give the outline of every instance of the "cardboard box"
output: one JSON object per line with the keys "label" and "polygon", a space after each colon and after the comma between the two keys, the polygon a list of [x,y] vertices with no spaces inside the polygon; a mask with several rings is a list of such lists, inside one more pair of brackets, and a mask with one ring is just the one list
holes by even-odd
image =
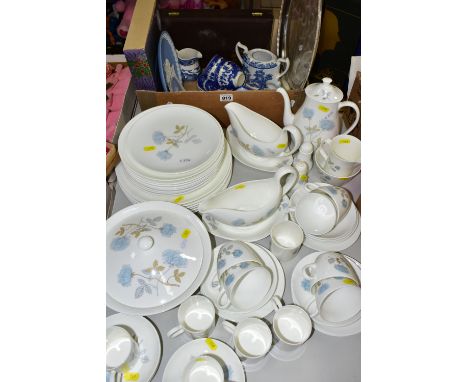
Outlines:
{"label": "cardboard box", "polygon": [[[251,109],[268,118],[279,125],[283,127],[283,122],[284,100],[280,93],[271,90],[263,91],[218,91],[202,92],[196,91],[174,92],[157,92],[137,90],[137,95],[142,112],[143,111],[153,107],[169,103],[184,104],[198,107],[208,112],[216,118],[225,129],[229,124],[229,118],[224,106],[228,102],[237,102]],[[288,91],[294,112],[302,105],[305,95],[304,91],[295,90],[293,91]]]}
{"label": "cardboard box", "polygon": [[[124,101],[116,127],[113,137],[109,141],[109,143],[117,144],[120,133],[128,121],[134,116],[137,103],[137,98],[135,88],[133,81],[133,75],[126,92]],[[123,66],[127,66],[127,62],[117,62],[112,59],[112,56],[107,56],[107,62],[114,66],[118,64],[122,64]]]}
{"label": "cardboard box", "polygon": [[[361,73],[362,72],[358,71],[349,97],[348,100],[356,103],[361,111]],[[347,129],[355,119],[356,115],[354,111],[350,108],[345,108],[343,112],[343,119]],[[354,136],[359,139],[361,139],[361,118],[357,125],[350,134]]]}

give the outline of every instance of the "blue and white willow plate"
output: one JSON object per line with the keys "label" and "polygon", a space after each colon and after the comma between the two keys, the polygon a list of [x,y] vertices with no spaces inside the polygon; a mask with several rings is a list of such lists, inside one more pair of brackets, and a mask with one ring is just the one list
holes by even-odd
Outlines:
{"label": "blue and white willow plate", "polygon": [[207,274],[211,263],[211,243],[206,229],[202,223],[192,212],[181,206],[172,203],[155,201],[140,203],[121,210],[107,220],[107,237],[106,250],[107,278],[106,282],[107,304],[110,308],[123,313],[145,315],[161,313],[177,306],[196,291]]}
{"label": "blue and white willow plate", "polygon": [[158,63],[160,76],[163,88],[166,92],[169,91],[173,92],[178,91],[184,91],[182,75],[176,49],[170,35],[165,31],[163,31],[160,36],[158,46]]}

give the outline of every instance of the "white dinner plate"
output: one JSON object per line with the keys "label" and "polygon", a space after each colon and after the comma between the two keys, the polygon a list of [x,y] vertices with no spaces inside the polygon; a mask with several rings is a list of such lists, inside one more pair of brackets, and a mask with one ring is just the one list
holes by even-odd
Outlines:
{"label": "white dinner plate", "polygon": [[[262,318],[268,315],[275,309],[275,305],[272,301],[272,296],[277,296],[281,299],[285,289],[285,276],[284,271],[278,259],[265,248],[257,244],[250,243],[246,243],[258,254],[266,266],[272,271],[273,279],[272,283],[275,285],[275,289],[270,290],[264,304],[255,310],[251,311],[241,311],[231,306],[222,310],[216,306],[217,314],[221,317],[227,320],[236,322],[249,317],[257,317]],[[207,277],[201,286],[201,293],[210,299],[216,305],[217,298],[220,292],[216,266],[217,262],[217,256],[221,245],[213,249],[213,262]]]}
{"label": "white dinner plate", "polygon": [[162,379],[163,382],[183,382],[183,374],[188,364],[199,356],[208,354],[219,361],[225,373],[226,381],[231,382],[246,382],[243,366],[239,358],[231,348],[223,342],[216,339],[208,338],[201,338],[186,343],[180,347],[173,353],[166,366]]}
{"label": "white dinner plate", "polygon": [[[296,265],[291,276],[291,291],[293,303],[305,309],[314,299],[312,295],[308,290],[310,282],[303,276],[302,271],[303,267],[314,262],[318,256],[327,251],[323,251],[319,252],[315,252],[305,256]],[[361,318],[360,313],[355,320],[347,325],[341,326],[337,324],[333,324],[328,323],[320,317],[313,317],[315,330],[327,335],[340,337],[353,335],[361,332]],[[343,256],[349,261],[359,278],[361,277],[361,266],[359,262],[351,257],[346,255]]]}
{"label": "white dinner plate", "polygon": [[128,122],[120,135],[118,145],[120,154],[124,163],[146,176],[156,178],[169,176],[180,177],[181,173],[187,175],[209,161],[223,146],[223,132],[219,123],[213,116],[202,109],[187,105],[179,104],[167,104],[151,108],[139,114]]}
{"label": "white dinner plate", "polygon": [[132,367],[127,370],[121,370],[130,374],[124,375],[124,380],[138,376],[137,382],[148,382],[152,380],[159,366],[162,353],[162,347],[159,334],[153,323],[144,317],[134,316],[119,313],[106,317],[106,328],[117,325],[121,326],[132,334],[138,344],[139,349],[136,362],[132,362]]}
{"label": "white dinner plate", "polygon": [[142,309],[150,314],[156,314],[170,309],[180,304],[198,288],[208,272],[211,262],[211,243],[206,229],[199,219],[186,208],[171,203],[161,202],[147,202],[134,205],[121,210],[107,220],[107,261],[106,280],[108,306],[114,310],[130,314],[140,314],[134,309]]}

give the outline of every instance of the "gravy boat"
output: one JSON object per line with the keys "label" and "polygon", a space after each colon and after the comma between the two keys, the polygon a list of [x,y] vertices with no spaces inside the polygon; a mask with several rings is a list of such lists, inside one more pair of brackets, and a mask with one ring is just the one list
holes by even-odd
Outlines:
{"label": "gravy boat", "polygon": [[[231,226],[248,226],[260,222],[273,214],[279,208],[282,198],[296,183],[298,176],[296,169],[290,166],[284,166],[279,169],[272,178],[267,179],[244,182],[233,186],[200,203],[198,209],[201,214],[210,219]],[[284,186],[281,185],[282,178],[291,174],[286,180]]]}
{"label": "gravy boat", "polygon": [[[290,155],[297,151],[302,142],[302,134],[298,128],[292,125],[282,128],[267,118],[236,102],[231,102],[225,105],[234,134],[243,148],[255,155],[261,157],[281,157]],[[293,147],[289,151],[288,146],[289,144],[288,131],[292,136],[294,143]]]}

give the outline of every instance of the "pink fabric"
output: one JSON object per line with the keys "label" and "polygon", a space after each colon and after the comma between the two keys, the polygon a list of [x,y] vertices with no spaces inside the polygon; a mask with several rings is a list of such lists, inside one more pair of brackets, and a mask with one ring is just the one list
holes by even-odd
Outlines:
{"label": "pink fabric", "polygon": [[123,68],[119,63],[114,73],[109,76],[106,81],[107,88],[106,93],[106,141],[112,142],[123,105],[124,103],[126,92],[128,88],[131,77],[130,71],[128,67]]}

